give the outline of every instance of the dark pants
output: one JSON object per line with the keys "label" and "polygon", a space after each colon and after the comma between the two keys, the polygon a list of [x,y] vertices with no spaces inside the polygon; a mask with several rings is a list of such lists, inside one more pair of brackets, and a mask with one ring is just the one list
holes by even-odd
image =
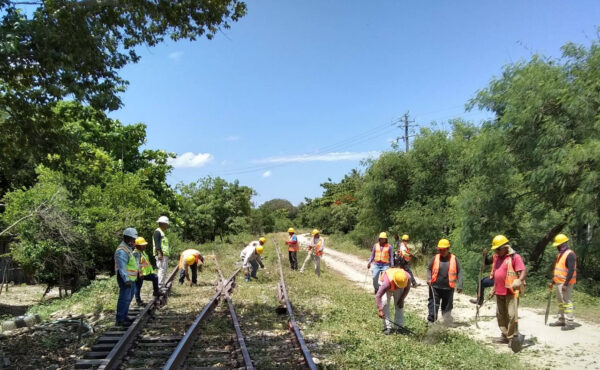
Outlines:
{"label": "dark pants", "polygon": [[[197,284],[197,270],[198,266],[197,263],[195,263],[189,266],[191,270],[191,280],[193,284]],[[185,279],[185,270],[187,267],[185,268],[180,271],[179,283],[182,285]]]}
{"label": "dark pants", "polygon": [[489,276],[483,278],[480,283],[481,285],[481,292],[479,297],[478,298],[478,305],[482,305],[484,300],[485,294],[485,288],[494,286],[494,280],[489,278]]}
{"label": "dark pants", "polygon": [[436,321],[438,317],[438,313],[440,305],[442,314],[450,313],[453,307],[453,299],[454,289],[442,289],[433,287],[433,294],[435,294],[435,308],[434,305],[434,297],[432,294],[432,287],[430,287],[429,290],[428,309],[429,311],[427,319],[430,323]]}
{"label": "dark pants", "polygon": [[137,301],[141,301],[141,297],[140,294],[142,289],[143,283],[144,280],[148,281],[152,281],[153,286],[153,290],[154,296],[157,296],[159,291],[158,284],[158,277],[156,274],[152,273],[141,278],[139,276],[135,284],[136,286],[135,293],[135,297]]}
{"label": "dark pants", "polygon": [[292,270],[298,270],[297,251],[288,251],[289,255],[289,259],[290,265]]}
{"label": "dark pants", "polygon": [[135,282],[130,282],[132,283],[127,286],[119,274],[117,272],[117,281],[119,288],[119,295],[117,305],[116,318],[116,322],[119,323],[125,322],[128,318],[128,313],[130,304],[133,298],[135,289]]}
{"label": "dark pants", "polygon": [[410,268],[410,263],[403,258],[401,256],[398,260],[398,266],[402,268],[411,275],[411,284],[412,286],[416,286],[417,282],[416,281],[413,273]]}

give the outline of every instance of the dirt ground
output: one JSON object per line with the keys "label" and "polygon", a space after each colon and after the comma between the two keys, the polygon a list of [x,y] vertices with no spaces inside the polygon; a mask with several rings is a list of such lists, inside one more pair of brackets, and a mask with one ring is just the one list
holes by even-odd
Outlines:
{"label": "dirt ground", "polygon": [[[560,328],[544,326],[544,312],[526,308],[519,308],[519,332],[525,335],[525,348],[517,355],[522,361],[536,368],[549,369],[560,367],[564,369],[600,369],[600,326],[595,324],[576,319],[576,323],[580,325],[575,330],[563,332]],[[495,316],[495,304],[493,299],[485,303],[480,310],[479,329],[475,325],[474,321],[475,313],[475,306],[469,302],[470,296],[454,293],[454,307],[452,313],[454,324],[452,329],[463,333],[498,352],[505,353],[513,353],[506,345],[491,344],[491,339],[500,335]],[[322,261],[328,267],[344,275],[363,289],[371,293],[373,289],[371,274],[367,269],[367,261],[358,257],[337,251],[326,246]],[[428,288],[424,281],[417,277],[417,281],[423,285],[411,290],[406,299],[406,309],[426,320],[427,312]],[[305,234],[299,237],[300,244],[308,244],[308,238]],[[557,310],[556,303],[553,303],[553,310]],[[376,314],[375,303],[373,313]],[[578,305],[575,301],[575,311]],[[551,317],[549,321],[555,319]]]}
{"label": "dirt ground", "polygon": [[[0,295],[0,317],[17,316],[25,314],[29,307],[40,302],[43,294],[46,289],[46,285],[31,285],[23,284],[17,285],[9,284],[8,293],[4,289]],[[45,296],[45,300],[51,300],[59,297],[59,293],[58,288],[54,288]]]}

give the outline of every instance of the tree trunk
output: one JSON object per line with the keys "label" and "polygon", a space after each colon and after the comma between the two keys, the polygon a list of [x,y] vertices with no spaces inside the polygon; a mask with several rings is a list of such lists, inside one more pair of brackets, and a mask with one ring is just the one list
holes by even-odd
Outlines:
{"label": "tree trunk", "polygon": [[539,269],[545,249],[550,241],[563,229],[567,222],[562,222],[551,229],[537,242],[530,256],[530,260],[534,262],[533,267],[533,271],[537,271]]}

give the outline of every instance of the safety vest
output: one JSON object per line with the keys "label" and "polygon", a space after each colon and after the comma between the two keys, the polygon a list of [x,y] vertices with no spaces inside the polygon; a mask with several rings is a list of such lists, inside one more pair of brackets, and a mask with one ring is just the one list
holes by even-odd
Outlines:
{"label": "safety vest", "polygon": [[[410,250],[407,243],[402,242],[400,245],[398,252],[398,254],[402,257],[403,257],[406,262],[410,262]],[[403,245],[405,246],[406,250],[405,252],[401,252],[403,251],[401,250]]]}
{"label": "safety vest", "polygon": [[147,276],[154,273],[154,270],[151,264],[148,256],[145,251],[137,250],[140,255],[139,270],[142,276]]}
{"label": "safety vest", "polygon": [[[512,285],[514,280],[518,278],[517,272],[514,269],[514,265],[512,259],[513,255],[508,255],[503,262],[503,263],[507,265],[507,272],[505,280],[505,286],[509,291],[514,292]],[[490,280],[495,278],[496,263],[498,259],[498,255],[494,254],[492,258],[492,269],[490,275]]]}
{"label": "safety vest", "polygon": [[[160,232],[161,236],[161,244],[162,254],[165,256],[169,257],[170,255],[169,241],[165,234],[160,227],[156,229],[156,230]],[[154,255],[157,255],[156,247],[155,243],[154,238],[152,238],[153,242],[153,251]]]}
{"label": "safety vest", "polygon": [[[567,258],[572,252],[575,256],[575,252],[569,249],[562,253],[558,255],[555,263],[554,270],[554,275],[553,280],[555,284],[564,284],[566,280],[568,273],[568,269],[566,265]],[[575,262],[574,271],[571,279],[569,280],[568,285],[572,285],[576,283],[576,273],[577,275],[576,268],[577,268],[576,261],[576,255],[575,257]]]}
{"label": "safety vest", "polygon": [[[457,268],[456,257],[452,254],[450,254],[450,262],[448,272],[448,278],[449,286],[453,289],[456,285],[458,273],[457,275]],[[431,283],[433,283],[437,280],[439,272],[440,259],[440,255],[439,253],[435,256],[434,260],[431,273]]]}
{"label": "safety vest", "polygon": [[122,250],[126,252],[130,256],[126,265],[126,270],[128,277],[130,281],[136,281],[138,276],[139,267],[137,262],[132,252],[123,241],[116,249],[114,258],[115,262],[115,272],[119,275],[119,270],[117,262],[117,251]]}
{"label": "safety vest", "polygon": [[318,243],[314,244],[315,240],[313,239],[311,243],[311,248],[314,247],[314,254],[317,256],[322,256],[323,254],[323,249],[324,239],[320,237],[317,242]]}
{"label": "safety vest", "polygon": [[[401,268],[390,268],[384,272],[387,276],[390,283],[390,291],[394,291],[398,288],[395,283],[393,279],[394,276],[397,271],[400,271],[406,274],[405,270]],[[383,272],[380,276],[379,281],[380,279],[380,285],[383,281],[384,279],[383,277],[384,275]]]}
{"label": "safety vest", "polygon": [[195,261],[194,263],[198,264],[199,260],[200,252],[194,249],[187,249],[182,252],[180,256],[179,265],[179,269],[183,269],[186,257],[189,255],[193,255],[195,257]]}
{"label": "safety vest", "polygon": [[373,247],[375,249],[374,262],[378,263],[382,263],[389,264],[390,262],[390,251],[391,247],[387,242],[384,246],[382,250],[379,243],[375,243]]}
{"label": "safety vest", "polygon": [[289,237],[288,244],[288,251],[295,252],[299,251],[299,246],[298,244],[296,235],[292,235]]}

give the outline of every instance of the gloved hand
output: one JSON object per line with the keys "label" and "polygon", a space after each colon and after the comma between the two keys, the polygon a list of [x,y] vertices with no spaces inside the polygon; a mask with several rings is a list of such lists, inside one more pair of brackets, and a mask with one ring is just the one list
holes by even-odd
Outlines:
{"label": "gloved hand", "polygon": [[548,286],[551,291],[553,288],[554,283],[552,282],[550,282]]}
{"label": "gloved hand", "polygon": [[378,316],[383,319],[385,317],[384,314],[383,310],[378,310]]}

